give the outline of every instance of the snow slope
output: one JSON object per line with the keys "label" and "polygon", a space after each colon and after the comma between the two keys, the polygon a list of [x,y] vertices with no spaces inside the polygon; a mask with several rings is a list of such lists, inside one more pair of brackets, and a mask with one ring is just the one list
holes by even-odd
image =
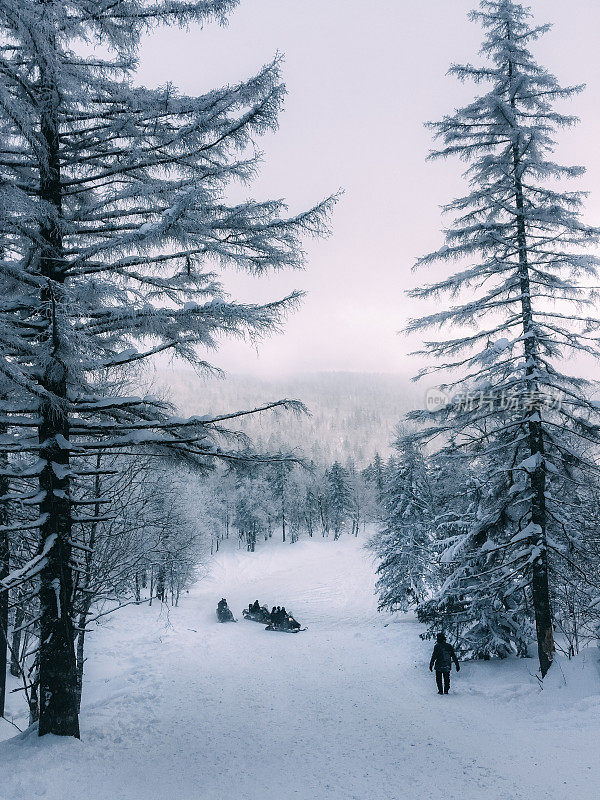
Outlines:
{"label": "snow slope", "polygon": [[[133,606],[121,611],[91,637],[80,742],[25,733],[0,744],[0,800],[62,799],[83,800],[284,800],[427,800],[441,796],[447,800],[532,800],[599,797],[600,773],[597,745],[600,728],[600,684],[596,649],[571,662],[561,662],[540,693],[531,660],[464,664],[447,698],[438,696],[427,666],[431,645],[419,639],[420,625],[409,619],[378,615],[373,594],[373,566],[360,541],[348,537],[337,542],[319,540],[264,546],[253,554],[226,548],[211,563],[211,575],[199,583],[176,610]],[[270,633],[256,623],[216,624],[213,610],[219,597],[226,596],[236,613],[248,602],[284,603],[310,629],[298,635]]]}

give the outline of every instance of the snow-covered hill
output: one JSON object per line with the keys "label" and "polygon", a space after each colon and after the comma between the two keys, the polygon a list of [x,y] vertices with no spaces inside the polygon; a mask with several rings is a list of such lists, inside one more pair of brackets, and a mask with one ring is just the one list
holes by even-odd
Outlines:
{"label": "snow-covered hill", "polygon": [[169,396],[184,414],[222,413],[258,407],[266,402],[285,398],[301,400],[310,410],[309,416],[296,416],[290,413],[273,413],[246,418],[239,425],[259,446],[273,449],[284,448],[299,448],[308,457],[323,463],[353,460],[360,467],[366,466],[377,451],[385,456],[389,453],[396,426],[408,411],[424,405],[425,388],[415,384],[405,375],[335,372],[307,374],[268,380],[251,376],[229,375],[225,378],[201,378],[190,369],[163,367],[148,377],[155,389]]}
{"label": "snow-covered hill", "polygon": [[[373,565],[360,540],[347,537],[337,542],[319,539],[291,544],[272,543],[253,554],[225,547],[211,563],[211,571],[174,610],[133,606],[123,610],[93,635],[85,682],[82,742],[24,734],[0,744],[0,800],[162,800],[167,797],[182,800],[416,800],[443,797],[447,800],[591,800],[597,797],[600,774],[597,743],[600,732],[600,680],[596,649],[571,662],[559,661],[540,693],[533,660],[464,664],[448,697],[437,696],[427,665],[431,645],[419,639],[420,626],[410,618],[378,615],[373,590]],[[285,604],[309,629],[295,636],[267,632],[256,623],[216,624],[213,610],[222,595],[236,612],[253,599],[270,604]]]}

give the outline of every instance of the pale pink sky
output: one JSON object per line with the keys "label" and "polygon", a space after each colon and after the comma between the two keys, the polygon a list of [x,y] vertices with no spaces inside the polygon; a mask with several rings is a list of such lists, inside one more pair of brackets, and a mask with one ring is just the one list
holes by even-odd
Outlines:
{"label": "pale pink sky", "polygon": [[[309,242],[307,271],[255,281],[235,274],[228,283],[231,293],[239,300],[260,301],[275,298],[296,287],[310,292],[301,309],[289,318],[285,332],[262,343],[258,355],[248,344],[226,343],[214,361],[228,371],[272,374],[319,370],[414,372],[414,363],[406,357],[419,343],[396,334],[410,316],[417,316],[429,309],[409,301],[402,293],[420,279],[411,269],[415,257],[441,245],[439,206],[463,191],[460,163],[424,163],[431,141],[422,123],[438,118],[469,99],[473,90],[444,75],[451,61],[474,61],[481,37],[480,29],[465,18],[475,0],[243,0],[226,28],[157,31],[147,41],[142,52],[139,81],[152,86],[169,80],[190,94],[248,77],[278,51],[285,53],[284,77],[289,92],[277,135],[264,137],[265,164],[250,193],[258,197],[285,197],[294,212],[343,187],[345,192],[333,216],[333,234],[327,241]],[[581,118],[579,127],[562,133],[558,157],[565,162],[584,164],[589,172],[578,184],[591,192],[586,217],[597,225],[600,221],[600,63],[598,56],[600,4],[595,0],[532,0],[537,22],[553,22],[556,26],[535,48],[540,60],[565,84],[586,82],[588,88],[567,107]]]}

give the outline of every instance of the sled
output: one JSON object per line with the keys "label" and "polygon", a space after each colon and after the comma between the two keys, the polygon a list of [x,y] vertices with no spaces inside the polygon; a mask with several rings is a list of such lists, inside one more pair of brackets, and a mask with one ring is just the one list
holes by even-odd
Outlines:
{"label": "sled", "polygon": [[302,627],[294,628],[282,626],[274,626],[270,624],[264,629],[268,631],[290,633],[297,633],[302,632],[307,630],[307,627]]}
{"label": "sled", "polygon": [[219,623],[238,622],[233,616],[232,612],[228,609],[226,613],[222,614],[217,613],[217,620]]}
{"label": "sled", "polygon": [[268,610],[264,609],[259,612],[250,612],[249,609],[244,609],[242,613],[243,617],[245,620],[257,622],[263,624],[268,624],[270,619],[270,614]]}

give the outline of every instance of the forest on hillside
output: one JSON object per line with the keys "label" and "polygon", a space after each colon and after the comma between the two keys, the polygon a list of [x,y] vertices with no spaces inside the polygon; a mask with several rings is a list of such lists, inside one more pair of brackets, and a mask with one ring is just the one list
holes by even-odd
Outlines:
{"label": "forest on hillside", "polygon": [[407,413],[424,405],[424,388],[401,375],[361,373],[317,373],[270,380],[232,374],[220,378],[202,376],[190,370],[167,367],[148,373],[149,386],[171,400],[180,413],[191,415],[197,412],[199,396],[204,410],[208,414],[260,406],[265,400],[283,398],[302,400],[307,413],[292,414],[276,409],[265,414],[253,415],[239,420],[238,427],[252,439],[258,449],[272,452],[292,450],[317,464],[352,463],[359,469],[366,467],[378,453],[383,457],[389,456],[396,426]]}

